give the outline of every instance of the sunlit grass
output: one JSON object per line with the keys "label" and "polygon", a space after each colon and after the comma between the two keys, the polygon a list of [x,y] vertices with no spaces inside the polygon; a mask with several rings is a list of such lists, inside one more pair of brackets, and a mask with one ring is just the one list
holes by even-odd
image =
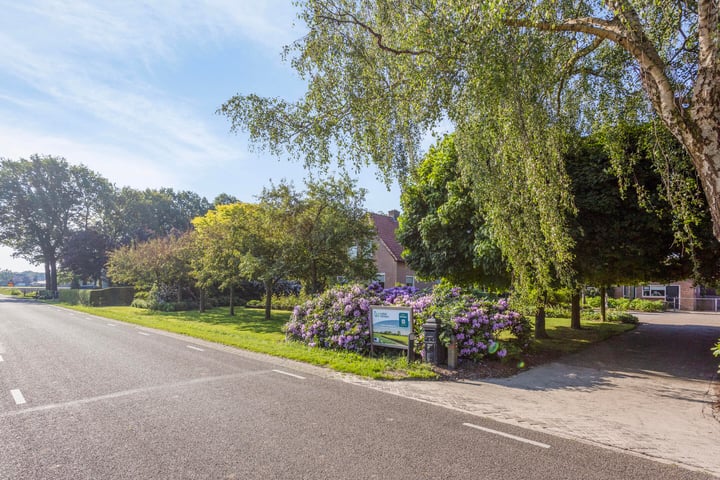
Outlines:
{"label": "sunlit grass", "polygon": [[130,307],[91,307],[63,305],[64,307],[116,320],[190,336],[255,352],[267,354],[331,368],[337,371],[379,379],[404,378],[436,378],[437,376],[427,364],[415,363],[409,364],[403,356],[390,356],[371,358],[350,352],[333,351],[310,347],[296,342],[286,342],[282,328],[289,318],[289,313],[285,311],[273,311],[270,320],[264,320],[264,310],[254,309],[236,308],[236,316],[229,316],[229,308],[216,308],[201,314],[197,311],[175,312],[156,312]]}
{"label": "sunlit grass", "polygon": [[[404,356],[399,354],[372,358],[349,352],[312,348],[300,343],[286,341],[282,329],[290,314],[285,311],[273,311],[270,320],[264,320],[264,311],[259,309],[236,308],[236,316],[230,316],[228,308],[217,308],[201,313],[196,311],[174,312],[156,312],[130,307],[91,307],[62,305],[68,308],[116,320],[190,336],[251,351],[299,361],[330,368],[339,372],[349,373],[377,379],[418,378],[437,378],[436,374],[428,364],[418,363],[409,364]],[[531,350],[535,353],[545,353],[557,356],[574,353],[592,344],[633,329],[634,325],[626,324],[583,321],[581,330],[571,330],[568,318],[546,318],[546,329],[550,339],[533,340]]]}
{"label": "sunlit grass", "polygon": [[570,328],[570,318],[546,318],[546,330],[550,338],[533,341],[533,351],[538,352],[552,352],[564,355],[577,352],[593,343],[599,342],[633,329],[637,325],[611,322],[591,321],[581,321],[582,329],[578,330]]}

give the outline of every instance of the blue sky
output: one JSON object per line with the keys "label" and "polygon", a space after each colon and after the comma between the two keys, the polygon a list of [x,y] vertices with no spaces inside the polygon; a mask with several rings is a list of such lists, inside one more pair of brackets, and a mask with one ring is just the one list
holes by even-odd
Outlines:
{"label": "blue sky", "polygon": [[[303,36],[305,28],[297,19],[290,0],[190,0],[118,1],[106,2],[75,0],[0,0],[0,157],[19,159],[38,153],[65,157],[71,163],[84,164],[120,187],[148,188],[171,187],[177,190],[192,190],[211,200],[222,191],[248,202],[273,180],[289,179],[300,187],[306,174],[300,163],[251,150],[245,136],[229,133],[229,122],[214,111],[235,93],[251,93],[295,99],[303,94],[304,85],[287,63],[281,62],[282,47]],[[389,191],[376,177],[376,172],[370,169],[359,174],[359,184],[369,190],[365,206],[373,212],[399,208],[399,189],[395,186]],[[10,258],[10,250],[2,246],[0,250],[0,269],[22,270],[30,266],[26,262]]]}

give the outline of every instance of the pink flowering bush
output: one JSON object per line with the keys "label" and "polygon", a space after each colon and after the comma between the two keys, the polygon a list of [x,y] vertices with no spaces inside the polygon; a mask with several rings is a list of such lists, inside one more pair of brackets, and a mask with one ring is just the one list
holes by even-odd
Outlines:
{"label": "pink flowering bush", "polygon": [[336,287],[295,308],[285,328],[287,337],[314,347],[354,351],[365,354],[370,351],[370,332],[369,319],[370,307],[374,305],[404,306],[412,308],[416,335],[416,351],[422,355],[424,336],[422,325],[432,316],[442,323],[440,339],[447,345],[454,340],[458,349],[459,358],[477,360],[490,356],[502,359],[509,354],[519,354],[527,348],[530,338],[530,324],[522,315],[508,309],[506,301],[490,302],[464,292],[459,287],[437,286],[432,293],[422,292],[412,287],[399,287],[384,289],[378,283],[365,287],[357,285]]}

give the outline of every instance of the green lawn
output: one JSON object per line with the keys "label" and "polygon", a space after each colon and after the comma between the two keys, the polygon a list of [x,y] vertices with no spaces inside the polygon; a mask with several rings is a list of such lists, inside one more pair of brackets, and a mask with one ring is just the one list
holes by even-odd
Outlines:
{"label": "green lawn", "polygon": [[296,342],[286,342],[282,328],[289,318],[289,311],[273,311],[271,321],[264,320],[264,310],[258,309],[236,308],[236,316],[229,316],[229,308],[217,308],[201,314],[195,311],[181,312],[156,312],[130,307],[93,307],[61,305],[64,307],[108,318],[195,337],[252,351],[300,361],[316,365],[326,366],[338,371],[379,379],[405,378],[436,378],[437,376],[427,364],[414,363],[409,365],[406,359],[400,354],[393,356],[370,358],[349,352],[341,352],[308,347]]}
{"label": "green lawn", "polygon": [[[409,364],[400,351],[386,357],[370,358],[352,353],[311,348],[296,342],[287,342],[281,329],[290,316],[288,311],[273,311],[271,321],[264,320],[264,310],[236,308],[236,316],[229,316],[229,308],[217,308],[201,314],[195,311],[185,312],[156,312],[130,307],[93,307],[62,305],[68,308],[116,320],[187,335],[243,349],[328,367],[338,371],[379,379],[416,378],[436,378],[437,376],[428,365],[419,363]],[[554,356],[576,352],[591,344],[632,329],[635,325],[595,322],[583,322],[583,330],[573,330],[569,328],[569,318],[547,318],[546,323],[548,333],[552,338],[533,342],[533,353],[549,353]]]}
{"label": "green lawn", "polygon": [[575,330],[570,328],[570,318],[546,318],[546,329],[550,339],[534,340],[533,348],[537,352],[553,352],[564,355],[579,351],[591,344],[605,340],[611,337],[625,332],[634,329],[637,325],[608,322],[600,322],[582,321],[582,330]]}

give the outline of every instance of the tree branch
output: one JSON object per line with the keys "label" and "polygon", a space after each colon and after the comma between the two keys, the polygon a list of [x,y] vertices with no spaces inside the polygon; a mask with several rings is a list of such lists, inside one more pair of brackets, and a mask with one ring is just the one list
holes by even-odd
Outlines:
{"label": "tree branch", "polygon": [[337,24],[348,24],[357,26],[363,29],[371,35],[375,40],[377,45],[381,50],[400,55],[416,55],[431,54],[431,52],[427,50],[418,50],[404,49],[388,46],[383,41],[383,34],[375,30],[373,27],[357,18],[356,16],[348,12],[340,12],[333,16],[331,11],[328,15],[318,14],[316,18]]}

